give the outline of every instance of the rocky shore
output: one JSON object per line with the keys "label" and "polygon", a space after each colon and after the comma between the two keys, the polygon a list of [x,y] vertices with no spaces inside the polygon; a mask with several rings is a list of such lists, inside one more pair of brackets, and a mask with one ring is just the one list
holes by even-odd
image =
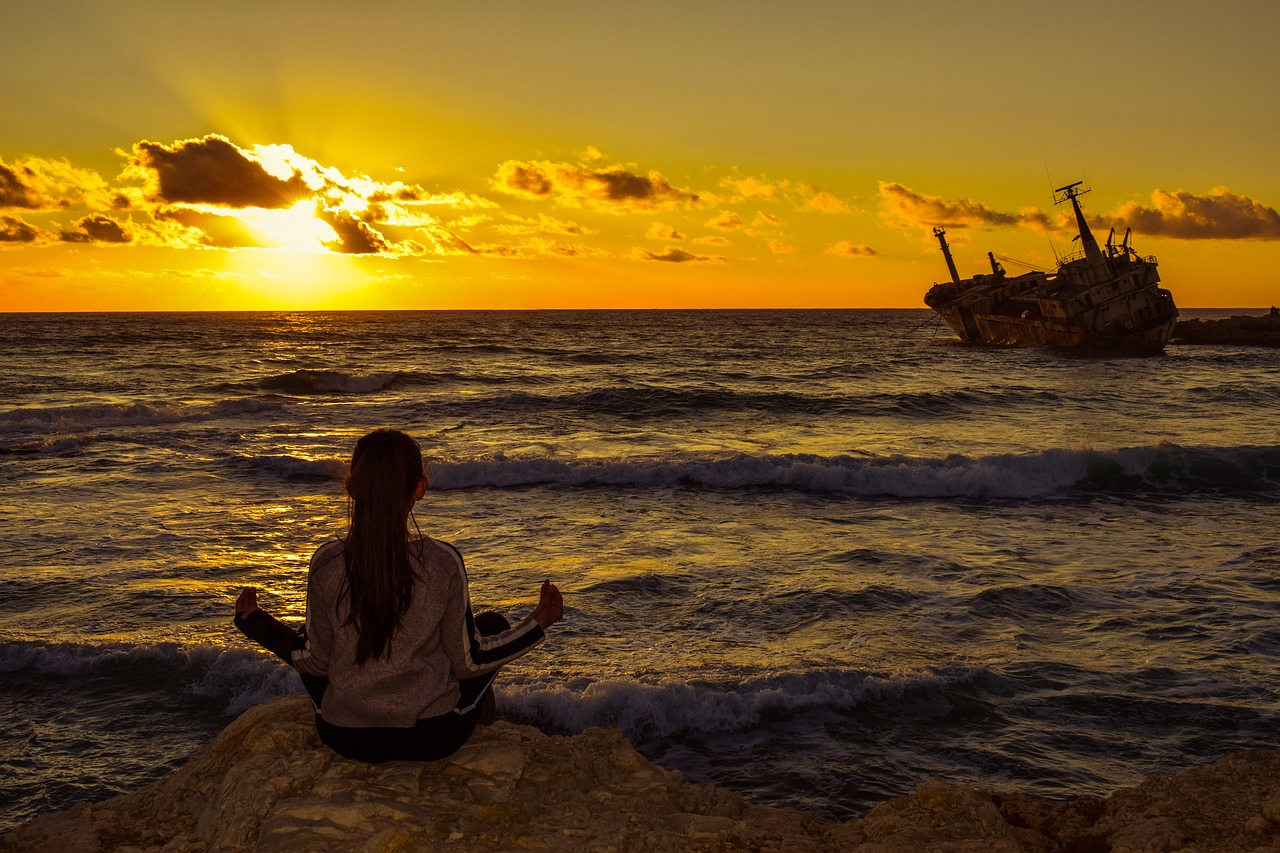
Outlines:
{"label": "rocky shore", "polygon": [[1171,341],[1180,344],[1217,344],[1280,347],[1280,315],[1270,314],[1259,316],[1236,316],[1215,320],[1205,320],[1195,319],[1177,322]]}
{"label": "rocky shore", "polygon": [[615,851],[851,851],[857,853],[940,851],[1111,853],[1171,851],[1280,851],[1280,751],[1252,751],[1113,793],[1109,798],[1060,802],[926,781],[912,794],[878,805],[866,817],[843,824],[821,824],[799,811],[749,804],[734,792],[693,784],[646,761],[618,732],[594,729],[572,737],[548,736],[534,728],[500,722],[481,731],[451,759],[427,764],[400,762],[371,766],[340,759],[318,743],[305,697],[295,694],[248,710],[177,773],[135,793],[37,818],[0,839],[0,851],[212,853],[216,851],[493,851],[516,850]]}

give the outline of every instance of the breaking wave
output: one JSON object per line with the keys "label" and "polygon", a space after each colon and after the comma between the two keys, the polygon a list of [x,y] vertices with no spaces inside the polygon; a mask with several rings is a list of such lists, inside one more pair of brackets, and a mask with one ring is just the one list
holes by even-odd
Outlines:
{"label": "breaking wave", "polygon": [[618,726],[632,741],[641,742],[684,735],[745,731],[771,720],[817,710],[849,711],[867,705],[889,706],[895,713],[907,712],[920,717],[943,716],[951,709],[945,692],[954,686],[971,682],[982,669],[958,667],[891,676],[877,676],[856,670],[840,668],[755,677],[742,681],[698,682],[670,679],[649,683],[623,678],[598,681],[577,689],[562,686],[522,685],[499,681],[500,707],[518,717],[535,721],[548,727],[574,733],[593,726]]}
{"label": "breaking wave", "polygon": [[206,645],[184,647],[174,643],[143,645],[120,643],[49,643],[16,641],[0,643],[0,674],[7,679],[20,679],[27,685],[48,681],[51,690],[72,683],[89,692],[97,689],[115,691],[142,690],[161,682],[174,691],[216,702],[223,714],[233,715],[276,696],[301,690],[301,683],[295,671],[268,656],[245,649],[227,649]]}

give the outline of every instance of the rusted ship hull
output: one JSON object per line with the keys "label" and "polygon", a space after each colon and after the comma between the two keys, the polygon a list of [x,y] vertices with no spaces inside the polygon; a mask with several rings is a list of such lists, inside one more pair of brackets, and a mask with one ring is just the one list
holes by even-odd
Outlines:
{"label": "rusted ship hull", "polygon": [[[1035,305],[1018,314],[996,313],[985,306],[972,304],[993,301],[981,299],[963,299],[950,305],[930,304],[953,330],[961,341],[969,344],[991,346],[1043,346],[1140,353],[1160,353],[1173,333],[1179,315],[1168,290],[1157,288],[1149,291],[1129,295],[1124,306],[1104,306],[1073,318],[1047,316],[1040,309],[1048,300],[1033,300]],[[1060,309],[1055,313],[1066,314],[1061,306],[1050,304],[1046,307]]]}

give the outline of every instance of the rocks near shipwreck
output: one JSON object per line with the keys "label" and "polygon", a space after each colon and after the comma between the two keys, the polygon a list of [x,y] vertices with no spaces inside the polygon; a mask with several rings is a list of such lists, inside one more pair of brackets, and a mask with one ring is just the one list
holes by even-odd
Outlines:
{"label": "rocks near shipwreck", "polygon": [[482,730],[456,755],[442,762],[364,765],[338,758],[318,743],[305,696],[283,697],[247,711],[178,773],[132,794],[38,818],[0,839],[2,851],[346,851],[492,851],[521,850],[624,851],[755,850],[887,853],[926,851],[1071,851],[1280,851],[1280,751],[1248,751],[1209,766],[1151,780],[1107,798],[1059,802],[926,781],[914,794],[878,805],[865,818],[840,825],[820,824],[799,811],[748,804],[736,793],[691,783],[644,760],[618,732],[594,729],[573,737],[548,736],[531,727],[500,723]]}
{"label": "rocks near shipwreck", "polygon": [[1259,316],[1236,316],[1215,320],[1192,319],[1176,323],[1172,338],[1172,343],[1187,344],[1217,344],[1280,347],[1280,314]]}

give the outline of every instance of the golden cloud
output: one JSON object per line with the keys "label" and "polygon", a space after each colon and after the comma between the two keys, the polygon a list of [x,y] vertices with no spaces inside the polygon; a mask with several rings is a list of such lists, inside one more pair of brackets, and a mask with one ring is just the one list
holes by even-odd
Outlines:
{"label": "golden cloud", "polygon": [[633,248],[631,257],[641,260],[674,263],[726,263],[727,259],[722,256],[700,256],[675,247],[671,247],[658,254],[642,248]]}
{"label": "golden cloud", "polygon": [[645,234],[648,239],[671,241],[680,241],[685,239],[685,235],[679,232],[675,227],[659,222],[653,222]]}
{"label": "golden cloud", "polygon": [[0,209],[11,208],[39,211],[65,210],[77,207],[101,208],[110,205],[112,200],[107,183],[94,171],[75,167],[66,161],[29,157],[9,165],[0,160]]}
{"label": "golden cloud", "polygon": [[869,257],[877,255],[877,252],[870,246],[863,244],[856,244],[851,241],[839,241],[826,249],[826,253],[836,256],[843,257]]}
{"label": "golden cloud", "polygon": [[564,258],[584,258],[591,257],[595,258],[608,257],[608,252],[587,246],[581,243],[568,244],[544,238],[533,238],[525,243],[522,248],[528,253],[532,254]]}
{"label": "golden cloud", "polygon": [[762,211],[758,211],[755,216],[752,223],[753,227],[781,226],[785,223],[781,217]]}
{"label": "golden cloud", "polygon": [[879,187],[883,209],[881,214],[887,223],[901,227],[924,227],[943,226],[953,228],[978,227],[1008,227],[1022,225],[1044,230],[1051,226],[1048,215],[1040,208],[1027,208],[1016,214],[999,212],[972,199],[950,200],[913,191],[899,183],[880,181]]}
{"label": "golden cloud", "polygon": [[452,231],[437,223],[432,224],[421,228],[421,232],[426,238],[429,244],[429,251],[433,254],[444,256],[471,255],[482,254],[478,249],[473,247]]}
{"label": "golden cloud", "polygon": [[1202,239],[1229,239],[1280,240],[1280,212],[1246,196],[1234,194],[1227,187],[1216,187],[1206,195],[1197,195],[1181,189],[1173,192],[1156,190],[1151,194],[1152,206],[1146,207],[1136,203],[1125,204],[1108,217],[1117,228],[1128,226],[1145,235],[1191,240]]}
{"label": "golden cloud", "polygon": [[733,176],[721,179],[720,186],[728,190],[733,194],[728,203],[739,203],[745,201],[775,201],[785,192],[790,189],[790,184],[787,180],[775,183],[762,177],[746,176]]}
{"label": "golden cloud", "polygon": [[513,214],[508,214],[504,217],[507,221],[495,227],[499,232],[516,235],[521,234],[559,234],[573,236],[584,236],[599,233],[598,230],[585,227],[575,222],[562,220],[539,213],[537,218],[528,218]]}
{"label": "golden cloud", "polygon": [[851,208],[846,202],[827,192],[814,190],[806,202],[806,208],[820,212],[831,214],[841,214],[851,212]]}
{"label": "golden cloud", "polygon": [[770,239],[767,242],[770,251],[775,254],[785,254],[795,251],[795,247],[782,241]]}
{"label": "golden cloud", "polygon": [[745,226],[740,216],[736,213],[732,211],[724,211],[705,223],[709,227],[719,230],[727,231],[742,230]]}
{"label": "golden cloud", "polygon": [[618,165],[603,169],[590,169],[561,162],[508,160],[500,165],[490,185],[496,190],[517,197],[533,200],[549,200],[568,207],[585,207],[614,212],[667,210],[698,202],[698,195],[690,190],[675,187],[655,170],[641,176]]}
{"label": "golden cloud", "polygon": [[733,241],[726,237],[721,235],[705,235],[693,239],[692,242],[697,245],[716,246],[728,246],[735,245]]}

